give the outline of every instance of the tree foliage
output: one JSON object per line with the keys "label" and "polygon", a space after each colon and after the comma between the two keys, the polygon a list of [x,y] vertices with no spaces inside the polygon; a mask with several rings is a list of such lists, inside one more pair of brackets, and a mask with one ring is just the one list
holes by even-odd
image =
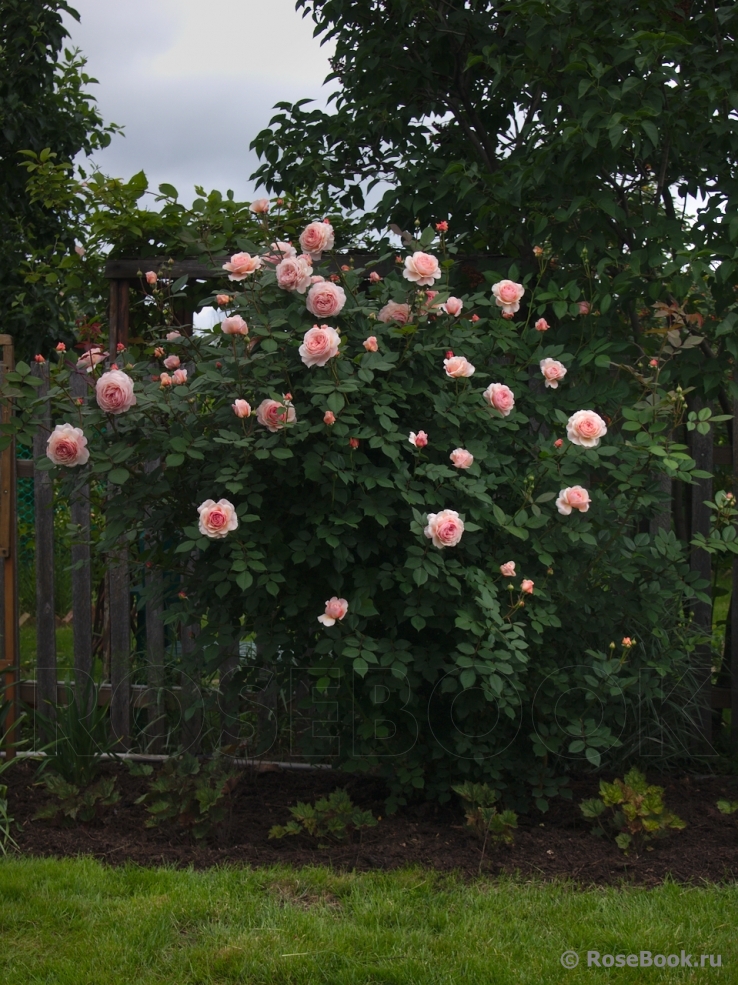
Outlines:
{"label": "tree foliage", "polygon": [[28,191],[23,152],[54,154],[56,161],[71,168],[71,161],[80,151],[88,153],[107,144],[116,127],[105,127],[86,88],[93,81],[84,71],[85,60],[75,51],[63,48],[67,33],[62,21],[62,13],[80,19],[65,0],[4,0],[0,8],[0,304],[4,313],[4,330],[13,334],[21,356],[47,349],[52,339],[69,333],[70,307],[59,293],[58,279],[53,277],[30,284],[25,277],[28,261],[74,250],[74,231],[68,227],[67,218],[43,207]]}
{"label": "tree foliage", "polygon": [[[330,79],[338,84],[331,113],[309,107],[307,100],[285,105],[253,143],[264,160],[256,175],[269,189],[314,188],[351,206],[362,206],[367,189],[386,190],[369,214],[379,229],[450,219],[457,235],[466,234],[465,251],[503,253],[529,267],[533,246],[545,243],[561,267],[582,271],[581,260],[606,281],[603,289],[620,314],[617,331],[640,342],[638,313],[645,303],[682,301],[693,285],[677,278],[689,265],[712,283],[714,311],[722,318],[733,304],[737,242],[738,70],[735,53],[738,7],[709,0],[663,0],[646,4],[601,0],[298,0],[297,7],[315,20],[317,34],[336,45]],[[721,353],[702,347],[707,365],[693,375],[714,396],[721,367],[710,360]]]}

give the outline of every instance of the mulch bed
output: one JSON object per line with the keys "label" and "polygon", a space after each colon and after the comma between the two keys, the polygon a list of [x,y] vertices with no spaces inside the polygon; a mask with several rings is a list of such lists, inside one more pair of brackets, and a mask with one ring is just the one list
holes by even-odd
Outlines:
{"label": "mulch bed", "polygon": [[[470,877],[478,873],[481,843],[466,826],[459,805],[414,804],[389,817],[384,816],[384,787],[378,779],[324,771],[248,770],[236,791],[232,824],[227,844],[196,845],[169,824],[159,829],[145,828],[146,808],[133,802],[146,788],[146,778],[132,777],[125,768],[107,764],[103,772],[117,774],[122,797],[103,824],[59,826],[31,818],[48,799],[44,788],[34,786],[36,764],[21,763],[5,774],[11,815],[16,819],[14,835],[23,853],[32,856],[65,856],[90,855],[114,866],[127,862],[150,866],[166,864],[200,869],[228,863],[262,866],[280,862],[295,866],[323,864],[342,870],[388,870],[414,864],[446,872],[454,870]],[[544,880],[567,878],[586,885],[629,883],[653,887],[668,878],[684,883],[729,882],[738,878],[738,824],[735,816],[723,816],[714,806],[719,798],[738,799],[738,778],[731,777],[653,776],[649,780],[665,786],[665,803],[689,824],[686,829],[655,843],[652,851],[626,857],[613,843],[593,837],[578,808],[580,800],[597,794],[598,780],[590,776],[572,779],[573,800],[555,800],[546,814],[520,815],[514,847],[488,846],[484,872],[491,875],[514,874]],[[345,785],[355,803],[383,818],[377,827],[365,831],[360,841],[320,850],[302,836],[269,841],[268,829],[289,819],[288,808],[298,800],[309,801]]]}

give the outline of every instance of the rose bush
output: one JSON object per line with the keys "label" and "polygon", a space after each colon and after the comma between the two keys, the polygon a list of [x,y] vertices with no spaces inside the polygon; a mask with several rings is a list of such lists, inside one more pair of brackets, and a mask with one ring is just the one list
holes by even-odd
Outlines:
{"label": "rose bush", "polygon": [[[68,389],[74,362],[54,367],[52,393],[64,436],[50,439],[48,460],[73,467],[89,452],[91,473],[111,486],[103,548],[128,540],[133,565],[159,567],[181,588],[167,603],[167,621],[202,625],[197,646],[213,665],[239,638],[256,638],[258,661],[286,681],[294,671],[331,690],[342,765],[384,773],[397,801],[417,789],[442,798],[460,774],[534,792],[540,805],[558,789],[568,764],[617,756],[646,681],[652,699],[683,634],[683,610],[694,594],[682,548],[670,532],[651,537],[643,526],[659,507],[659,475],[690,480],[694,464],[672,435],[684,411],[684,400],[659,377],[610,370],[619,343],[602,339],[573,304],[544,337],[540,323],[547,310],[534,274],[486,272],[486,282],[460,299],[454,264],[428,229],[407,248],[407,257],[383,278],[345,264],[337,274],[323,255],[335,246],[330,223],[309,222],[298,241],[315,265],[315,283],[306,291],[307,259],[288,257],[288,236],[271,214],[252,230],[247,248],[225,264],[232,292],[217,298],[229,317],[210,331],[189,337],[160,324],[116,356],[117,369],[88,365],[89,396],[77,404]],[[608,647],[627,633],[653,642],[619,661]],[[327,743],[307,738],[305,752],[327,756]],[[238,689],[252,668],[244,665],[231,679]],[[23,426],[31,427],[33,413],[29,396]]]}

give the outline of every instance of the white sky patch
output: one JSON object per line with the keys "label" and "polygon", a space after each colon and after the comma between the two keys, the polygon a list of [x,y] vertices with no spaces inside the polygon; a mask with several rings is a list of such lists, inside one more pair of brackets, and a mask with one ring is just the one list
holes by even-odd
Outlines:
{"label": "white sky patch", "polygon": [[322,87],[333,48],[312,37],[313,23],[296,12],[292,0],[71,0],[81,17],[81,23],[65,18],[72,44],[81,48],[88,61],[87,71],[100,82],[91,88],[105,121],[124,125],[126,137],[118,137],[93,159],[104,173],[125,179],[143,168],[154,190],[162,182],[173,183],[186,203],[193,199],[195,183],[221,190],[233,189],[238,199],[250,200],[256,190],[247,178],[259,163],[248,144],[270,120],[275,102],[312,98],[325,107],[329,90]]}

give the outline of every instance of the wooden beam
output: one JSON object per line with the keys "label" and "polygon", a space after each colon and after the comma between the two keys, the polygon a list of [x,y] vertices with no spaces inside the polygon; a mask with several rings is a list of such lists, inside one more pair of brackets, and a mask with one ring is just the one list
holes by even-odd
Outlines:
{"label": "wooden beam", "polygon": [[[222,265],[229,260],[228,255],[213,258],[212,264],[207,258],[187,258],[178,260],[171,264],[169,257],[126,258],[112,259],[105,264],[104,276],[111,281],[128,280],[134,287],[138,282],[143,290],[143,275],[149,270],[174,279],[186,275],[192,279],[207,280],[221,280],[227,277],[227,272],[222,269]],[[363,267],[370,263],[380,274],[385,275],[396,267],[394,256],[380,262],[378,254],[368,251],[358,250],[330,256],[326,259],[331,269],[338,271],[343,265],[352,264],[357,267]],[[457,263],[470,265],[492,264],[505,260],[501,255],[483,254],[470,254],[456,257]]]}

